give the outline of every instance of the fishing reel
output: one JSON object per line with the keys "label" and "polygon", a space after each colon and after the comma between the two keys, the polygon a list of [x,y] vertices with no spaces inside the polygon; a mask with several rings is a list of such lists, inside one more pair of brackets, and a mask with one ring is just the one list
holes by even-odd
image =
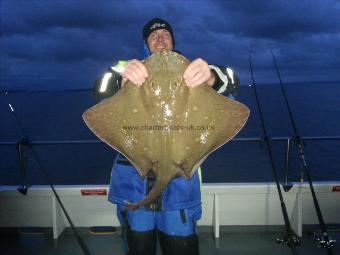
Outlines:
{"label": "fishing reel", "polygon": [[335,246],[336,240],[329,237],[327,233],[323,233],[322,235],[318,235],[315,231],[314,233],[314,237],[318,244],[317,247],[320,248],[331,248]]}
{"label": "fishing reel", "polygon": [[292,234],[288,236],[278,237],[276,240],[276,242],[279,244],[284,244],[288,246],[289,247],[293,247],[300,246],[301,244],[301,238],[294,234]]}

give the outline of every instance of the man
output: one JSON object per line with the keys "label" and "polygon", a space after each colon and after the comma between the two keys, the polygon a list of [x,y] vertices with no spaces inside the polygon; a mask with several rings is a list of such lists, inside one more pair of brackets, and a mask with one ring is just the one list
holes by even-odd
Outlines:
{"label": "man", "polygon": [[[155,177],[152,172],[143,180],[127,159],[119,154],[114,163],[111,178],[109,200],[117,205],[117,215],[126,234],[128,249],[128,255],[156,254],[157,240],[158,236],[163,255],[195,255],[199,254],[198,239],[196,231],[196,222],[201,218],[201,205],[200,180],[198,170],[189,181],[181,177],[174,178],[156,201],[145,207],[134,211],[124,209],[125,203],[135,203],[142,199],[152,188],[155,182]],[[218,91],[227,95],[235,95],[238,87],[238,78],[228,69],[209,66],[203,59],[197,59],[190,63],[184,73],[183,77],[187,85],[193,88],[204,83]],[[137,86],[141,86],[149,75],[142,61],[134,59],[125,63],[121,62],[94,84],[97,98],[101,99],[113,94],[129,80]],[[143,38],[149,54],[157,53],[164,49],[169,51],[174,50],[175,42],[172,28],[168,22],[158,18],[154,18],[143,27]]]}

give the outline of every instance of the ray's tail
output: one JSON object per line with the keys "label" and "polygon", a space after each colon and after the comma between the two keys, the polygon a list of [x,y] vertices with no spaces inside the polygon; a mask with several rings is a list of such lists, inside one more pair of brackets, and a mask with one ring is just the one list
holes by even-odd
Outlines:
{"label": "ray's tail", "polygon": [[140,201],[134,204],[125,204],[125,208],[129,210],[135,210],[152,202],[158,198],[162,193],[162,192],[166,187],[169,181],[160,179],[157,178],[157,180],[154,186],[150,191],[146,197]]}

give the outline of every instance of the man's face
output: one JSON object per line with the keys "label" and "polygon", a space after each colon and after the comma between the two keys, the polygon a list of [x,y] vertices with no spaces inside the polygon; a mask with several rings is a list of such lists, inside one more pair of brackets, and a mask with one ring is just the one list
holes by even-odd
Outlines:
{"label": "man's face", "polygon": [[164,29],[160,29],[155,31],[150,34],[147,40],[147,44],[150,50],[151,54],[160,52],[163,49],[169,50],[169,51],[173,49],[172,37],[171,36],[170,32]]}

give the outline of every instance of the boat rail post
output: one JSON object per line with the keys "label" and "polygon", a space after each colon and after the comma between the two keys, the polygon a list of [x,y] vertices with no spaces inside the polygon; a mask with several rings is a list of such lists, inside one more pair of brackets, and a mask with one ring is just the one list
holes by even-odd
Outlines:
{"label": "boat rail post", "polygon": [[288,175],[290,159],[290,143],[291,139],[289,136],[287,139],[286,149],[286,153],[285,170],[285,181],[283,185],[282,183],[282,186],[285,192],[288,192],[293,186],[292,182],[289,182],[288,179]]}
{"label": "boat rail post", "polygon": [[16,147],[18,154],[19,166],[19,170],[20,186],[16,189],[23,195],[27,195],[28,188],[26,174],[25,162],[24,153],[24,148],[27,147],[31,147],[31,145],[28,139],[22,138],[24,139],[22,139],[16,143]]}
{"label": "boat rail post", "polygon": [[63,217],[63,215],[62,211],[54,194],[52,193],[50,199],[51,197],[52,205],[52,223],[53,235],[54,247],[57,248],[58,246],[58,239],[61,234],[62,234],[66,227]]}
{"label": "boat rail post", "polygon": [[219,196],[218,194],[214,194],[214,198],[213,213],[213,231],[215,243],[215,247],[218,248],[219,248],[219,243],[220,231],[220,227],[219,210],[220,212],[219,205]]}

